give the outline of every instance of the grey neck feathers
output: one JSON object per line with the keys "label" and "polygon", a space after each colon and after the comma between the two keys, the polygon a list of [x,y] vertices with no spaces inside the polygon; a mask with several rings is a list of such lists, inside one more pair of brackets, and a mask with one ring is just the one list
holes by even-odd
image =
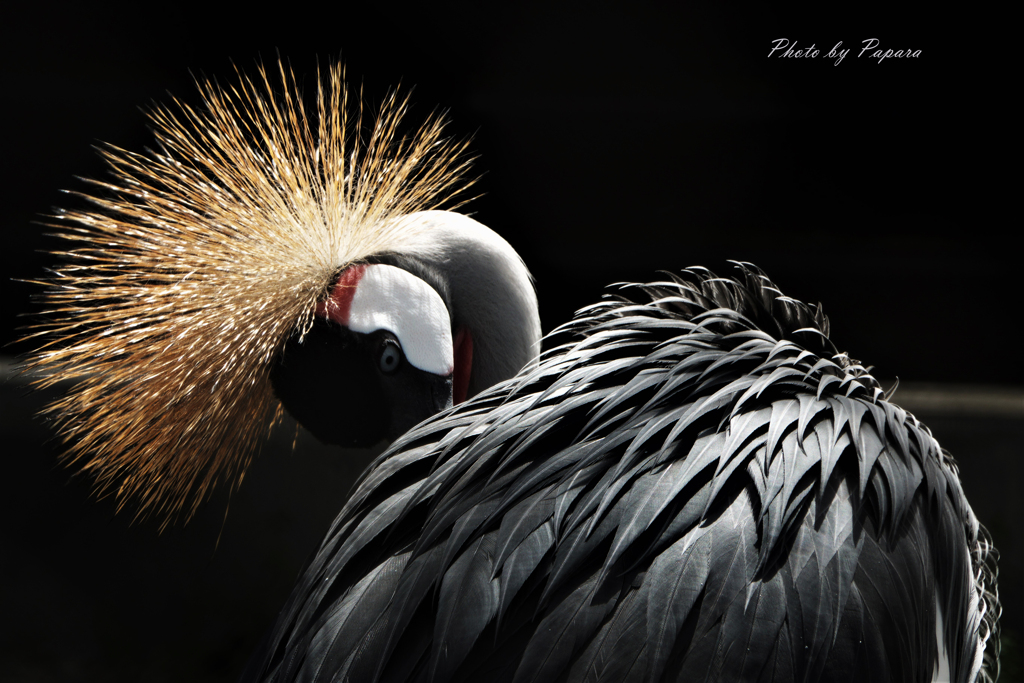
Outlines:
{"label": "grey neck feathers", "polygon": [[454,334],[463,325],[471,331],[473,342],[473,360],[468,396],[472,396],[497,383],[513,376],[526,365],[535,363],[540,350],[541,331],[536,294],[531,277],[521,258],[504,239],[482,224],[464,215],[445,211],[428,211],[409,215],[404,220],[418,223],[411,237],[398,247],[398,251],[423,261],[442,278],[447,292],[441,295],[449,302]]}

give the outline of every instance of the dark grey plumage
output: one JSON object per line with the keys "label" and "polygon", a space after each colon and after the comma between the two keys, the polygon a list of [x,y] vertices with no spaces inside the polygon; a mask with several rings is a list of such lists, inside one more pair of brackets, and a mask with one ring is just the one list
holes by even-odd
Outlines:
{"label": "dark grey plumage", "polygon": [[937,667],[937,605],[952,681],[978,677],[986,644],[995,651],[997,610],[989,544],[961,490],[955,466],[921,423],[887,399],[867,370],[834,349],[822,310],[785,297],[755,268],[742,265],[739,280],[721,279],[700,268],[652,285],[624,285],[623,294],[586,309],[555,334],[571,340],[545,354],[539,365],[422,424],[397,441],[363,476],[245,675],[251,680],[352,681],[928,681]]}

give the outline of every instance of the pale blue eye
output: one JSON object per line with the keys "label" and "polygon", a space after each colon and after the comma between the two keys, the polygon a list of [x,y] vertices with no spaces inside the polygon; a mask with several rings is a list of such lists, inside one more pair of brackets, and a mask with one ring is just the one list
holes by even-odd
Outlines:
{"label": "pale blue eye", "polygon": [[390,374],[398,369],[401,361],[402,353],[399,346],[394,343],[385,343],[382,348],[379,359],[379,367],[382,372]]}

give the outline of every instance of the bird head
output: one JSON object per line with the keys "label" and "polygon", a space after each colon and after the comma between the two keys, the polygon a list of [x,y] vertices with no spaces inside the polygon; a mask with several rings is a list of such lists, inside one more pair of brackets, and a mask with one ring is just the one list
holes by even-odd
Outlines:
{"label": "bird head", "polygon": [[441,119],[433,117],[410,135],[398,133],[408,102],[392,95],[373,118],[350,104],[340,65],[317,79],[316,108],[308,112],[293,74],[278,62],[275,78],[265,68],[225,89],[210,81],[198,83],[203,103],[198,109],[177,100],[148,112],[157,147],[145,154],[103,147],[111,178],[89,182],[94,191],[78,193],[92,208],[58,212],[50,222],[67,246],[43,296],[45,312],[28,336],[38,344],[27,365],[43,388],[74,379],[70,389],[46,409],[67,445],[67,459],[93,475],[100,490],[166,520],[190,515],[216,485],[236,486],[263,439],[287,410],[324,442],[365,446],[395,438],[424,418],[513,374],[537,356],[540,332],[532,281],[520,258],[499,235],[453,209],[471,182],[465,144],[445,138]]}
{"label": "bird head", "polygon": [[404,269],[384,264],[359,264],[343,270],[326,300],[317,305],[315,322],[302,341],[291,339],[270,372],[275,393],[297,420],[323,442],[368,447],[385,438],[392,440],[424,419],[452,405],[453,399],[454,352],[449,311],[438,292],[424,281]]}

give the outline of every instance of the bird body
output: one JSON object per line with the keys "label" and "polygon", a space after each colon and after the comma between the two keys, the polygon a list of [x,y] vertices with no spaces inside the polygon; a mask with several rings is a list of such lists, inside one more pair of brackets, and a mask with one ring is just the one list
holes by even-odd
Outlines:
{"label": "bird body", "polygon": [[560,332],[575,337],[545,354],[540,364],[409,431],[367,470],[304,574],[247,675],[249,680],[456,681],[973,681],[986,676],[984,652],[994,635],[997,613],[987,540],[962,492],[953,462],[915,418],[887,400],[867,370],[834,349],[821,311],[783,296],[764,275],[744,265],[741,280],[720,279],[698,268],[680,278],[633,288],[639,297],[615,298],[584,310]]}

